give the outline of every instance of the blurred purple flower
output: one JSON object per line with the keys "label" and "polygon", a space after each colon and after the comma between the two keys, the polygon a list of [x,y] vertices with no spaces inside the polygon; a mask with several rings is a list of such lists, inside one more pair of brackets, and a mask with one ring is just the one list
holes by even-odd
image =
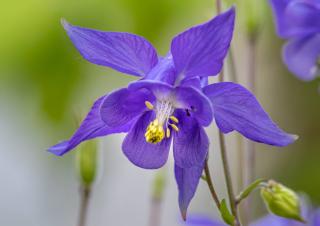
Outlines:
{"label": "blurred purple flower", "polygon": [[320,209],[316,210],[308,209],[305,205],[302,209],[302,214],[303,218],[307,221],[304,223],[297,221],[284,218],[273,215],[270,214],[250,224],[250,226],[271,226],[269,225],[276,226],[320,226]]}
{"label": "blurred purple flower", "polygon": [[188,219],[183,225],[186,226],[227,226],[226,224],[220,221],[216,220],[212,220],[212,219],[205,216],[202,216],[190,215]]}
{"label": "blurred purple flower", "polygon": [[63,155],[85,140],[116,133],[128,132],[121,149],[132,163],[140,167],[148,169],[154,169],[162,167],[166,163],[172,139],[175,164],[175,175],[179,191],[179,204],[182,215],[185,219],[187,208],[195,192],[203,169],[209,146],[209,141],[203,127],[208,126],[214,117],[217,124],[222,132],[226,133],[236,130],[248,138],[258,142],[279,146],[284,146],[294,141],[295,137],[282,131],[268,116],[251,93],[242,86],[229,82],[225,82],[208,85],[207,76],[218,74],[221,69],[231,41],[234,26],[235,10],[231,9],[206,23],[192,28],[178,35],[172,40],[171,51],[164,57],[158,57],[156,51],[151,44],[141,37],[132,34],[112,32],[104,32],[73,26],[64,21],[63,24],[69,36],[84,58],[93,63],[110,67],[122,72],[142,77],[139,81],[133,82],[126,88],[122,88],[101,97],[97,100],[75,134],[68,140],[51,147],[49,151],[57,155]]}
{"label": "blurred purple flower", "polygon": [[[266,215],[266,216],[261,218],[256,221],[249,224],[249,226],[320,226],[320,209],[315,210],[311,208],[304,203],[305,204],[302,209],[302,213],[303,217],[306,221],[306,223],[302,223],[297,221],[288,219],[270,214]],[[184,225],[187,226],[227,226],[226,224],[222,222],[217,220],[213,220],[207,217],[203,216],[190,215],[188,219],[185,223]]]}
{"label": "blurred purple flower", "polygon": [[290,71],[302,80],[309,81],[320,75],[320,0],[270,0],[274,14],[277,28],[277,32],[280,37],[290,40],[285,46],[283,52],[283,59]]}

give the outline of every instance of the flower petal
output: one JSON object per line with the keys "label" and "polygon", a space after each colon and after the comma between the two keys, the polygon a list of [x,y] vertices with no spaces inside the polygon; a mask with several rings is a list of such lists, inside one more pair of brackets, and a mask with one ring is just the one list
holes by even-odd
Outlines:
{"label": "flower petal", "polygon": [[250,224],[250,226],[273,226],[271,225],[278,226],[300,226],[304,225],[304,224],[296,222],[296,221],[286,219],[286,218],[279,217],[274,215],[268,215]]}
{"label": "flower petal", "polygon": [[215,220],[213,220],[205,216],[204,216],[193,215],[189,216],[187,221],[186,222],[185,226],[227,226],[223,222]]}
{"label": "flower petal", "polygon": [[184,79],[180,82],[181,87],[182,86],[189,86],[199,90],[202,90],[202,88],[208,85],[208,77],[192,77],[190,78],[188,77]]}
{"label": "flower petal", "polygon": [[[200,124],[204,126],[208,126],[212,122],[213,116],[213,112],[210,100],[201,92],[192,87],[185,87],[179,86],[181,87],[176,87],[175,91],[175,95],[176,107],[179,108],[183,109],[187,109],[189,114],[197,119]],[[187,113],[184,114],[187,115]]]}
{"label": "flower petal", "polygon": [[235,11],[233,7],[224,13],[219,15],[207,23],[194,27],[176,36],[172,41],[171,46],[171,50],[176,68],[177,72],[182,73],[187,77],[198,76],[209,76],[218,74],[222,68],[223,62],[229,48],[233,33],[235,16]]}
{"label": "flower petal", "polygon": [[202,167],[182,168],[175,164],[175,178],[177,183],[179,194],[179,205],[181,213],[183,219],[186,220],[187,210],[190,203],[195,194],[203,169],[203,165]]}
{"label": "flower petal", "polygon": [[106,97],[101,105],[100,110],[102,120],[110,127],[116,127],[121,126],[126,124],[130,121],[143,113],[143,111],[148,110],[145,105],[145,101],[154,102],[154,97],[152,93],[147,90],[143,90],[133,91],[126,88],[122,88],[111,93]]}
{"label": "flower petal", "polygon": [[131,91],[143,90],[144,89],[151,91],[153,94],[158,100],[167,99],[171,97],[174,90],[174,87],[166,83],[160,81],[148,80],[138,80],[140,81],[136,81],[129,84],[128,89]]}
{"label": "flower petal", "polygon": [[204,87],[204,93],[208,96],[212,103],[215,119],[218,126],[223,133],[227,133],[236,130],[246,137],[254,141],[277,146],[285,146],[293,142],[297,139],[297,136],[286,133],[277,126],[271,119],[263,109],[256,99],[253,94],[240,85],[230,82],[223,82],[214,84]]}
{"label": "flower petal", "polygon": [[127,135],[122,145],[122,149],[124,153],[131,162],[137,166],[142,168],[149,169],[156,169],[161,167],[165,164],[167,160],[171,142],[171,138],[167,138],[163,139],[160,143],[156,144],[147,143],[144,135],[149,124],[155,117],[154,112],[148,111],[141,116],[131,130]]}
{"label": "flower petal", "polygon": [[287,44],[284,48],[283,53],[283,58],[290,71],[296,75],[300,79],[307,81],[314,79],[318,74],[320,69],[317,65],[317,61],[320,60],[320,34],[315,34],[315,35],[294,39]]}
{"label": "flower petal", "polygon": [[298,35],[306,35],[311,33],[320,32],[320,8],[318,3],[312,3],[312,1],[301,1],[279,0],[270,0],[273,10],[275,18],[278,33],[280,37],[286,38]]}
{"label": "flower petal", "polygon": [[174,133],[173,148],[175,164],[182,168],[189,168],[195,166],[201,167],[206,158],[208,152],[209,146],[209,140],[205,131],[195,118],[186,116],[182,110],[178,110],[175,115],[179,120],[178,126],[180,131]]}
{"label": "flower petal", "polygon": [[175,83],[176,79],[176,72],[173,60],[171,53],[168,53],[167,56],[159,60],[158,64],[144,77],[144,79],[149,80],[154,80],[163,82],[172,85]]}
{"label": "flower petal", "polygon": [[117,32],[107,32],[74,26],[65,21],[61,21],[70,38],[75,46],[84,58],[92,63],[110,67],[121,72],[138,76],[144,76],[157,64],[158,60],[156,51],[150,43],[142,37],[132,34]]}
{"label": "flower petal", "polygon": [[119,127],[110,128],[103,122],[100,116],[100,108],[101,104],[106,97],[106,96],[101,97],[95,102],[90,111],[78,129],[70,139],[66,141],[63,141],[49,148],[48,151],[56,155],[61,156],[74,148],[82,142],[86,140],[93,139],[93,138],[103,136],[114,133],[126,132],[130,129],[132,122],[130,122]]}

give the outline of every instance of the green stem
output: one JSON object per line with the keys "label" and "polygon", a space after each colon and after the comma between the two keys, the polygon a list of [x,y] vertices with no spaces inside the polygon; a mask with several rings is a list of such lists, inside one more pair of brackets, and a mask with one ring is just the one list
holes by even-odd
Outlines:
{"label": "green stem", "polygon": [[221,0],[216,0],[216,6],[217,14],[220,14],[222,10],[222,5]]}
{"label": "green stem", "polygon": [[219,210],[220,208],[220,201],[213,185],[212,179],[210,173],[208,162],[208,159],[206,159],[204,170],[205,171],[206,181],[211,194],[213,199],[214,200],[216,205]]}
{"label": "green stem", "polygon": [[230,71],[230,75],[231,81],[235,82],[236,84],[238,81],[237,73],[234,57],[233,51],[231,46],[229,50],[229,56],[228,54],[229,59]]}
{"label": "green stem", "polygon": [[221,155],[223,168],[225,176],[225,178],[227,189],[229,200],[231,211],[235,218],[235,226],[241,226],[238,214],[238,210],[237,209],[235,196],[234,194],[232,182],[230,170],[226,151],[224,135],[220,132],[219,133],[219,138]]}
{"label": "green stem", "polygon": [[[231,211],[235,218],[235,226],[241,226],[240,220],[239,219],[235,196],[234,194],[231,176],[229,165],[227,157],[225,142],[224,136],[220,131],[219,133],[220,149],[222,161],[223,168],[225,176],[225,178],[228,194]],[[221,0],[216,0],[217,12],[219,15],[221,12],[222,8],[221,4]],[[224,80],[224,72],[222,68],[220,75],[219,76],[219,82],[223,82]]]}
{"label": "green stem", "polygon": [[[253,37],[249,37],[249,44],[248,42],[249,48],[249,66],[248,64],[249,71],[248,75],[249,77],[248,82],[249,86],[249,90],[253,93],[257,92],[256,91],[256,58],[257,58],[256,54],[257,42],[256,36],[251,36]],[[245,182],[245,186],[248,186],[255,178],[255,162],[256,158],[255,147],[255,143],[252,141],[247,141],[247,153],[245,161],[246,170],[244,182]],[[244,209],[245,217],[247,222],[251,220],[252,216],[251,206],[252,202],[252,197],[248,197],[244,205]]]}
{"label": "green stem", "polygon": [[151,201],[151,205],[149,221],[149,226],[160,226],[161,220],[161,210],[162,200],[163,199],[154,197]]}
{"label": "green stem", "polygon": [[91,188],[88,186],[81,186],[80,191],[81,195],[81,199],[80,210],[79,215],[78,226],[85,226],[86,222],[87,215],[88,211],[88,207],[91,193]]}

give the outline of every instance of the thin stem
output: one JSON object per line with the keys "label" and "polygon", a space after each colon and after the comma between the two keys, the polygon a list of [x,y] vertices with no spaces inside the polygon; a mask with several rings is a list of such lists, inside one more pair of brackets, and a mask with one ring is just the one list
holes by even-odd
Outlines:
{"label": "thin stem", "polygon": [[248,64],[249,72],[249,90],[250,88],[251,92],[255,92],[256,84],[256,74],[255,76],[256,68],[256,59],[257,39],[255,38],[256,36],[249,38],[249,66]]}
{"label": "thin stem", "polygon": [[206,159],[204,170],[205,171],[206,181],[208,185],[208,187],[212,196],[213,200],[214,200],[216,205],[219,210],[220,208],[220,201],[213,185],[212,179],[210,173],[208,162],[208,159]]}
{"label": "thin stem", "polygon": [[149,221],[149,226],[160,226],[161,220],[161,210],[162,200],[163,199],[154,197],[151,201],[151,205]]}
{"label": "thin stem", "polygon": [[232,47],[230,47],[229,52],[229,57],[230,73],[231,81],[235,82],[236,84],[238,81],[238,79],[236,67],[234,57],[233,51]]}
{"label": "thin stem", "polygon": [[[235,197],[233,189],[232,181],[227,156],[225,143],[224,136],[220,131],[219,133],[220,149],[223,167],[226,183],[229,199],[229,200],[231,211],[235,218],[235,226],[241,226],[240,220],[239,220]],[[220,14],[222,10],[221,1],[222,0],[216,0],[217,12],[219,14]],[[224,80],[224,72],[222,68],[220,75],[219,76],[219,82],[223,82]]]}
{"label": "thin stem", "polygon": [[222,10],[222,7],[221,0],[216,0],[216,4],[217,14],[220,14]]}
{"label": "thin stem", "polygon": [[[249,76],[248,80],[249,88],[254,94],[256,90],[256,49],[257,47],[256,42],[257,44],[256,36],[253,36],[249,38],[249,66],[248,64],[249,71],[248,76]],[[244,176],[244,182],[246,186],[250,184],[255,178],[255,162],[256,158],[255,147],[255,143],[251,141],[247,141],[247,153],[245,157],[245,164],[246,168]],[[244,204],[244,210],[246,221],[250,221],[252,213],[250,206],[251,206],[252,202],[252,197],[248,197],[248,198]]]}
{"label": "thin stem", "polygon": [[232,214],[235,216],[235,226],[239,226],[241,225],[240,222],[237,209],[235,197],[233,189],[232,181],[231,176],[226,150],[225,143],[224,135],[220,132],[219,133],[219,138],[221,155],[225,177],[228,195],[229,197],[229,201]]}
{"label": "thin stem", "polygon": [[91,188],[88,186],[81,186],[80,191],[81,195],[81,199],[80,210],[79,215],[78,226],[85,226],[86,222],[87,215],[89,202],[91,193]]}

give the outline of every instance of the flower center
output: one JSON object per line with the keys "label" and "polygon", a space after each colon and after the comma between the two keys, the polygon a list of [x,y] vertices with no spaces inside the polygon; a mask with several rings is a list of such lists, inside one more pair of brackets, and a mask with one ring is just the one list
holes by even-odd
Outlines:
{"label": "flower center", "polygon": [[[171,133],[169,128],[167,127],[170,126],[176,131],[179,131],[179,129],[174,123],[178,123],[178,119],[174,116],[172,115],[174,111],[174,108],[172,104],[168,101],[161,101],[157,102],[155,108],[150,102],[146,101],[145,103],[148,109],[153,110],[155,110],[156,114],[156,119],[151,122],[148,126],[146,130],[145,137],[147,142],[154,144],[156,144],[162,141],[165,137],[169,138]],[[173,123],[168,122],[170,119]]]}

